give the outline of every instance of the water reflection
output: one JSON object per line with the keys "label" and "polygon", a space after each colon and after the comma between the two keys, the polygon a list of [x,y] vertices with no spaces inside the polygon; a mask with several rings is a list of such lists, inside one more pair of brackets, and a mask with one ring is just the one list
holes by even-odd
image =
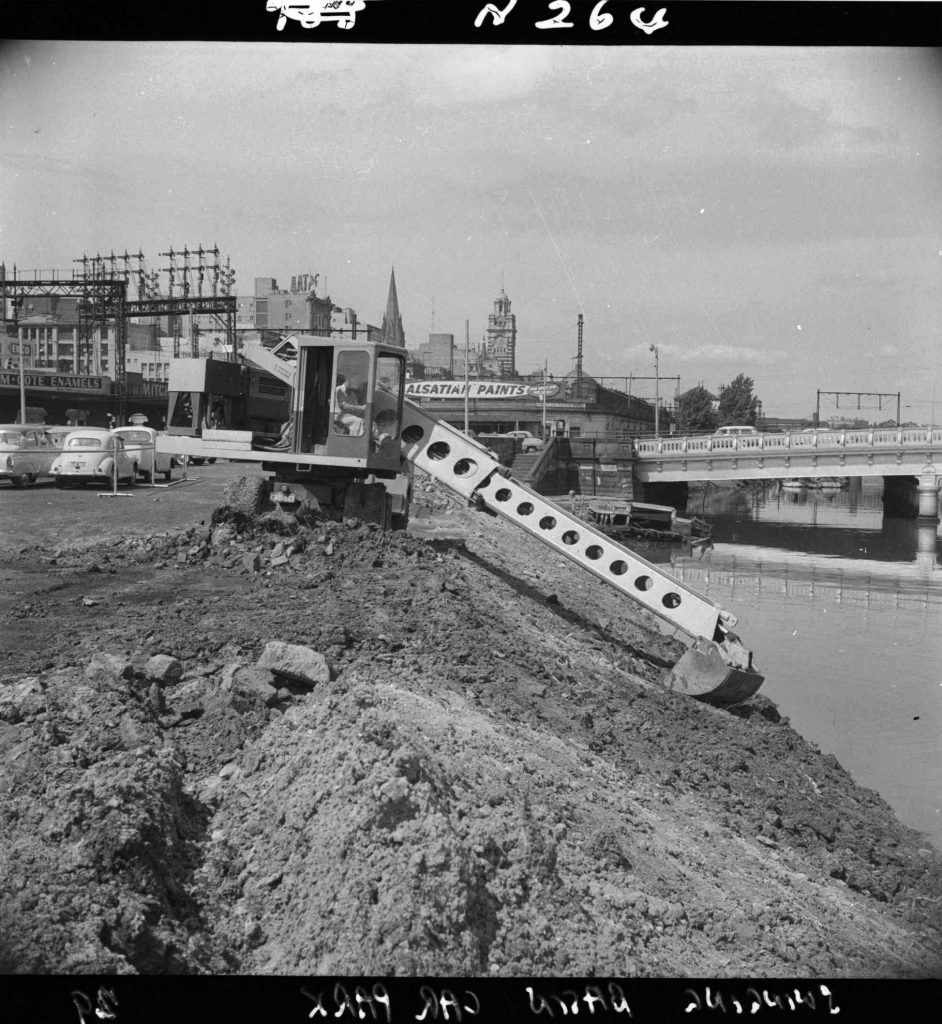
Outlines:
{"label": "water reflection", "polygon": [[853,478],[851,485],[842,491],[786,490],[773,487],[731,492],[726,501],[721,494],[707,494],[703,512],[713,524],[715,542],[845,558],[917,564],[922,569],[934,571],[942,566],[942,542],[939,538],[939,525],[912,518],[891,518],[882,516],[882,481]]}
{"label": "water reflection", "polygon": [[[706,493],[702,512],[713,525],[715,547],[700,554],[673,556],[671,571],[738,617],[738,630],[767,678],[762,690],[775,701],[803,735],[836,756],[861,784],[878,790],[904,822],[925,832],[942,849],[942,566],[938,525],[911,519],[883,519],[880,479],[829,492],[742,488],[722,494]],[[687,511],[701,513],[699,497]]]}

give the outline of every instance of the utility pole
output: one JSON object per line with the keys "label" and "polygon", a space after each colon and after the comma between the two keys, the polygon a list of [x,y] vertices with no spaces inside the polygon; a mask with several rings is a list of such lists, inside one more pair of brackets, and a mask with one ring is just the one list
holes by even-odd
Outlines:
{"label": "utility pole", "polygon": [[542,406],[542,431],[541,435],[545,442],[547,435],[546,403],[547,401],[547,373],[548,363],[545,359],[543,370]]}
{"label": "utility pole", "polygon": [[[24,304],[24,297],[14,297],[11,303],[13,312],[14,326],[17,336],[19,363],[20,416],[21,424],[26,424],[26,403],[24,357],[24,343],[19,330],[18,311]],[[14,284],[16,277],[16,269],[14,265]]]}
{"label": "utility pole", "polygon": [[579,312],[577,329],[578,331],[577,346],[576,378],[580,386],[580,396],[581,394],[581,382],[583,374],[583,314]]}
{"label": "utility pole", "polygon": [[467,437],[469,434],[469,320],[466,319],[465,359],[464,416],[464,431]]}
{"label": "utility pole", "polygon": [[655,439],[659,439],[659,353],[657,345],[651,344],[650,349],[654,354],[655,360]]}

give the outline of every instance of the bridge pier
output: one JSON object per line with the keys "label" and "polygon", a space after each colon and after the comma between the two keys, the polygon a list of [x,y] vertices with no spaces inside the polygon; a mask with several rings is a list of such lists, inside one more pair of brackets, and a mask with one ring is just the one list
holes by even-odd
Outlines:
{"label": "bridge pier", "polygon": [[925,521],[935,524],[939,524],[939,492],[940,480],[933,467],[927,466],[918,478],[917,492],[918,508],[917,515],[920,522]]}
{"label": "bridge pier", "polygon": [[934,520],[920,517],[917,521],[917,539],[915,559],[918,566],[924,571],[931,573],[936,571],[938,567],[937,551],[938,543],[938,519]]}

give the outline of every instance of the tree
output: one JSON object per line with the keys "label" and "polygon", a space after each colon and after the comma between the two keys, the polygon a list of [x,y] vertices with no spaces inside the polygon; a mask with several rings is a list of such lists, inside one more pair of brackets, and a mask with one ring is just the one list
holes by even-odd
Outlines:
{"label": "tree", "polygon": [[724,425],[756,425],[759,398],[753,393],[754,380],[740,373],[730,384],[721,386],[719,396],[719,420]]}
{"label": "tree", "polygon": [[719,424],[717,414],[713,408],[713,397],[701,384],[680,395],[677,401],[677,430],[681,435],[703,432],[713,432]]}

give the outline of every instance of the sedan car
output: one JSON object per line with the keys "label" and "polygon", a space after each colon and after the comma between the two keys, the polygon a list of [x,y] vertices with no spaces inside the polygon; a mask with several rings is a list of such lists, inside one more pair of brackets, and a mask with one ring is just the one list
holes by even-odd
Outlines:
{"label": "sedan car", "polygon": [[499,434],[487,435],[487,436],[512,438],[516,441],[520,441],[520,447],[523,452],[533,452],[542,450],[544,446],[544,442],[541,438],[535,437],[529,430],[516,429]]}
{"label": "sedan car", "polygon": [[11,424],[0,426],[0,479],[8,479],[14,487],[21,488],[36,481],[38,477],[48,476],[53,462],[57,454],[41,424]]}
{"label": "sedan car", "polygon": [[137,463],[126,450],[123,438],[114,432],[104,429],[82,428],[74,431],[66,437],[61,451],[50,468],[57,487],[61,488],[74,484],[82,485],[89,482],[112,482],[116,475],[119,482],[134,483],[137,475]]}
{"label": "sedan car", "polygon": [[116,427],[113,432],[123,439],[127,452],[137,464],[137,471],[148,483],[153,483],[157,473],[161,473],[168,482],[172,478],[173,456],[157,450],[156,440],[158,435],[156,430],[145,426]]}
{"label": "sedan car", "polygon": [[731,436],[754,436],[760,433],[756,427],[748,425],[729,425],[720,427],[715,431],[714,436],[720,437]]}

